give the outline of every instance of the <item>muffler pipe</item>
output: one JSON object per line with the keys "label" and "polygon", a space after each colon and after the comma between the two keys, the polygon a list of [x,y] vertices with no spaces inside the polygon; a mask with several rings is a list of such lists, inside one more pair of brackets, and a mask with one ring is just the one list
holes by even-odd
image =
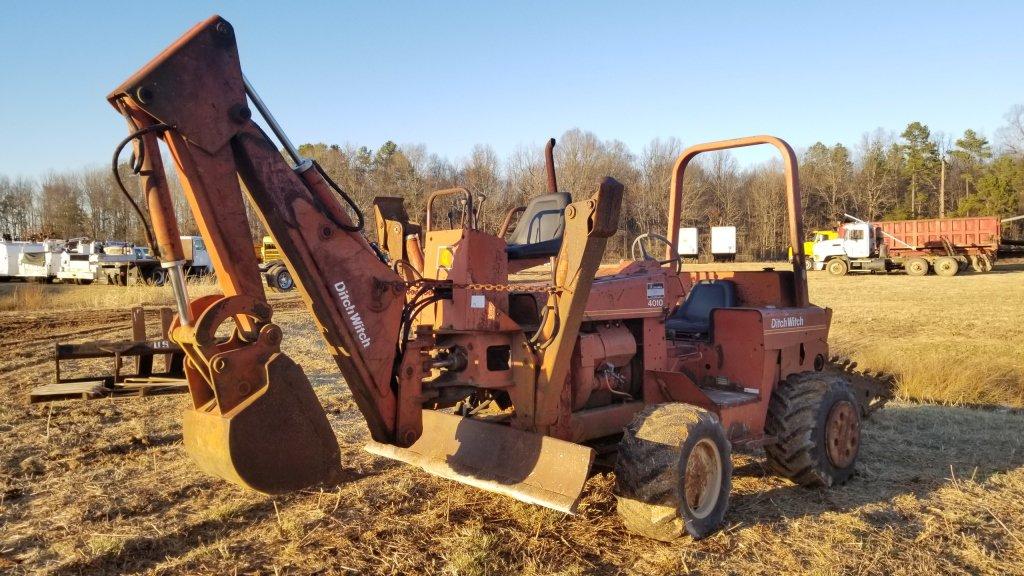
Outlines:
{"label": "muffler pipe", "polygon": [[555,169],[553,153],[556,142],[555,138],[550,138],[545,149],[545,155],[547,179],[547,187],[548,193],[558,193],[557,179]]}

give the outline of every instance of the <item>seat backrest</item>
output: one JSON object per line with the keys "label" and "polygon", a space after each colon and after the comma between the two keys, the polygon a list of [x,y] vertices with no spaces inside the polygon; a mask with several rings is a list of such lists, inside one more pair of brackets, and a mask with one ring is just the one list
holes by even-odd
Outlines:
{"label": "seat backrest", "polygon": [[532,244],[561,239],[564,231],[564,210],[572,200],[569,193],[548,193],[534,198],[528,203],[513,232],[508,241],[508,245],[519,245]]}
{"label": "seat backrest", "polygon": [[727,280],[705,280],[694,285],[683,304],[673,317],[683,318],[700,321],[709,321],[712,310],[718,308],[727,308],[736,306],[735,284]]}

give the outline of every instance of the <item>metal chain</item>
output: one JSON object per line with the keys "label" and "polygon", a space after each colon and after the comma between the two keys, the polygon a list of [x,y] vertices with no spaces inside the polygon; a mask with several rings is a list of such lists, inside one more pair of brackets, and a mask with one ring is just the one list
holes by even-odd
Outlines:
{"label": "metal chain", "polygon": [[419,286],[428,286],[445,287],[485,292],[538,292],[555,293],[560,291],[561,287],[545,284],[504,284],[482,283],[458,283],[432,279],[422,278],[410,281],[392,281],[387,284],[407,289]]}

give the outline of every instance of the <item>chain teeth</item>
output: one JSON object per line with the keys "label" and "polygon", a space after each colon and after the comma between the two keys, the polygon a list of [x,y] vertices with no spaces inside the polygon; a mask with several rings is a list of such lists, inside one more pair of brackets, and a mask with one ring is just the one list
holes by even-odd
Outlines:
{"label": "chain teeth", "polygon": [[895,396],[896,379],[894,375],[881,371],[857,370],[857,363],[846,357],[832,356],[829,361],[830,368],[845,375],[862,404],[862,415],[867,416],[881,408]]}

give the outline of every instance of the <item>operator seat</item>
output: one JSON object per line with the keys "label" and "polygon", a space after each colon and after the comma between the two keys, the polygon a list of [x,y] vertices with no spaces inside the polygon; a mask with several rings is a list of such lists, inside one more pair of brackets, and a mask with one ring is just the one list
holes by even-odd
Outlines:
{"label": "operator seat", "polygon": [[528,203],[509,240],[506,249],[509,260],[556,257],[561,246],[565,226],[564,211],[571,201],[570,193],[557,192],[540,195],[534,198]]}
{"label": "operator seat", "polygon": [[697,339],[706,337],[710,333],[711,315],[712,311],[717,308],[728,308],[736,306],[736,292],[735,285],[732,281],[724,280],[704,280],[694,285],[683,303],[666,321],[666,330],[669,338]]}

